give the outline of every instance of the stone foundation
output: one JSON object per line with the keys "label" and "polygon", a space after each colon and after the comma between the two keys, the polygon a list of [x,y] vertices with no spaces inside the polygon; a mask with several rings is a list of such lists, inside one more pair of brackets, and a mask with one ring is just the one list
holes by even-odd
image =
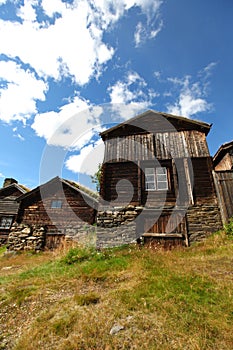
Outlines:
{"label": "stone foundation", "polygon": [[14,223],[9,234],[7,242],[7,249],[10,251],[21,251],[25,250],[32,251],[38,251],[42,250],[46,248],[56,248],[60,244],[65,241],[73,241],[85,245],[89,245],[96,246],[96,227],[90,225],[78,224],[75,226],[69,225],[64,229],[62,233],[58,230],[53,232],[46,232],[46,227],[39,225],[32,225],[20,224]]}
{"label": "stone foundation", "polygon": [[187,211],[187,220],[188,228],[189,242],[191,243],[201,241],[222,228],[222,223],[219,209],[217,205],[197,205],[190,207]]}
{"label": "stone foundation", "polygon": [[45,231],[44,227],[34,225],[32,226],[21,224],[14,223],[9,234],[7,244],[7,249],[11,251],[11,250],[16,251],[29,250],[38,251],[43,249],[45,244]]}
{"label": "stone foundation", "polygon": [[143,208],[141,207],[127,206],[129,207],[122,207],[108,208],[104,210],[99,210],[97,217],[97,232],[96,247],[101,248],[114,247],[122,245],[136,242],[137,238],[136,233],[136,224],[135,219],[141,212]]}

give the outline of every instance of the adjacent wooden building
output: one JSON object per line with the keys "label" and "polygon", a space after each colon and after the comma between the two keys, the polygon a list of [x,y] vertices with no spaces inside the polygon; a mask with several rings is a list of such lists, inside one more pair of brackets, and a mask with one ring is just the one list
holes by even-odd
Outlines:
{"label": "adjacent wooden building", "polygon": [[233,218],[233,140],[220,146],[213,158],[214,172],[214,176],[216,187],[223,223],[227,223],[232,216]]}
{"label": "adjacent wooden building", "polygon": [[[54,248],[60,244],[64,239],[69,237],[78,241],[83,241],[90,231],[90,227],[95,222],[98,203],[96,194],[77,183],[56,177],[46,183],[41,185],[29,192],[22,195],[18,198],[19,209],[18,211],[17,222],[22,229],[23,235],[16,234],[17,228],[13,232],[12,244],[14,244],[14,237],[21,236],[24,240],[25,245],[31,240],[36,239],[37,234],[33,236],[33,231],[35,228],[37,233],[39,228],[43,229],[44,235],[43,245],[40,239],[40,248]],[[26,227],[30,228],[29,232]],[[24,237],[24,233],[27,235]]]}
{"label": "adjacent wooden building", "polygon": [[3,185],[3,188],[0,189],[0,245],[6,243],[10,229],[12,225],[15,220],[18,213],[19,204],[16,200],[17,198],[28,191],[30,191],[24,186],[19,184],[15,179],[11,178],[6,178]]}
{"label": "adjacent wooden building", "polygon": [[[137,214],[135,230],[135,238],[144,237],[145,241],[161,241],[173,243],[184,242],[187,246],[190,241],[201,239],[221,227],[221,222],[212,172],[213,164],[209,152],[206,138],[211,128],[210,124],[182,117],[150,110],[101,133],[102,138],[105,144],[105,152],[101,182],[102,211],[100,211],[99,224],[100,228],[109,227],[104,222],[104,213],[112,211],[113,217],[117,215],[117,208],[134,208]],[[107,235],[100,229],[98,239],[100,246],[103,236],[107,241]]]}

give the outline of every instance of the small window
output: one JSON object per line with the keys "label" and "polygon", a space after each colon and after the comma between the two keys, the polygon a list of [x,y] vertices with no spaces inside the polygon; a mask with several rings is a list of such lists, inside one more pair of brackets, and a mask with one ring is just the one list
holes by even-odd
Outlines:
{"label": "small window", "polygon": [[62,201],[60,200],[53,200],[51,203],[51,208],[54,209],[58,209],[62,208]]}
{"label": "small window", "polygon": [[0,221],[0,228],[3,229],[10,229],[13,219],[13,217],[2,217]]}
{"label": "small window", "polygon": [[168,189],[168,185],[167,170],[165,167],[158,167],[156,168],[145,168],[145,186],[146,190],[150,191],[153,190],[166,190]]}

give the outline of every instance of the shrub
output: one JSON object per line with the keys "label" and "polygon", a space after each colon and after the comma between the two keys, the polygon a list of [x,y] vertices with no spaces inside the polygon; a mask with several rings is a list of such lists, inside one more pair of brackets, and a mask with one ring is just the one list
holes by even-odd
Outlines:
{"label": "shrub", "polygon": [[233,238],[233,217],[232,217],[229,222],[230,223],[225,224],[224,227],[225,231],[227,235]]}
{"label": "shrub", "polygon": [[91,259],[95,254],[95,250],[90,248],[86,248],[74,247],[76,248],[71,248],[64,258],[63,257],[62,261],[69,265],[75,263],[80,262]]}

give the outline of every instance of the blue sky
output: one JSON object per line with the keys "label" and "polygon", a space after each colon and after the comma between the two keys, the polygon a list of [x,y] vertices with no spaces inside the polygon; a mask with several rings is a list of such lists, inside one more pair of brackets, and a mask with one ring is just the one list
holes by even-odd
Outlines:
{"label": "blue sky", "polygon": [[208,140],[211,156],[215,153],[220,145],[233,139],[232,132],[233,126],[231,107],[233,87],[233,24],[233,0],[120,0],[116,1],[102,0],[0,0],[0,132],[1,136],[0,185],[5,177],[14,177],[21,183],[32,188],[56,175],[75,180],[90,186],[90,175],[94,173],[103,153],[103,146],[97,135],[105,126],[120,122],[149,109],[166,112],[204,121],[213,124]]}

